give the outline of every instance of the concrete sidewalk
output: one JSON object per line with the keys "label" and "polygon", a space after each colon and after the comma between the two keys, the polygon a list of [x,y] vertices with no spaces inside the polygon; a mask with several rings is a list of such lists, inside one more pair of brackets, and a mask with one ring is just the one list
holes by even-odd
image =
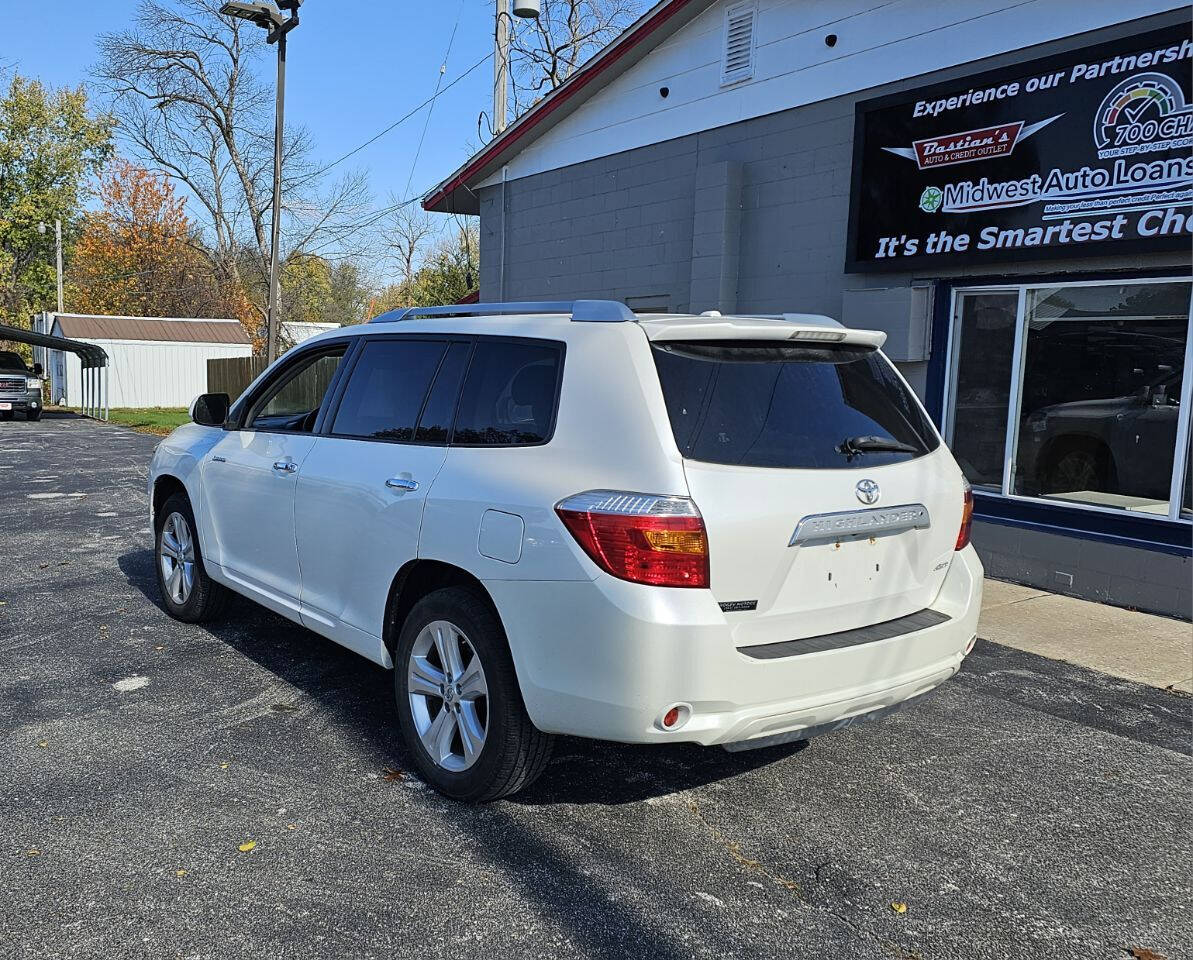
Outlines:
{"label": "concrete sidewalk", "polygon": [[1020,585],[987,579],[982,613],[977,633],[981,638],[1046,657],[1087,667],[1104,673],[1161,688],[1193,694],[1193,627],[1190,623],[1050,593]]}

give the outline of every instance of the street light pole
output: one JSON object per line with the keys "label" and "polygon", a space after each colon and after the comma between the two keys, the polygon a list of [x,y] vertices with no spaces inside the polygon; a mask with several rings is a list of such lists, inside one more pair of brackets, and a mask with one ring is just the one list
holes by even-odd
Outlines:
{"label": "street light pole", "polygon": [[[280,286],[279,267],[279,244],[281,193],[281,177],[284,119],[284,99],[286,48],[286,33],[282,32],[278,39],[278,49],[275,118],[273,187],[272,205],[270,282],[267,323],[267,363],[272,364],[278,355],[278,306]],[[296,11],[292,17],[293,22],[297,22]]]}
{"label": "street light pole", "polygon": [[[278,43],[278,51],[275,116],[274,157],[269,288],[267,315],[267,362],[272,363],[278,356],[279,291],[280,286],[279,253],[281,198],[281,175],[284,121],[284,101],[286,34],[299,24],[298,10],[304,0],[280,0],[275,4],[271,2],[246,2],[231,0],[221,6],[219,13],[248,21],[267,30],[267,43]],[[279,10],[287,10],[290,16],[284,19]]]}

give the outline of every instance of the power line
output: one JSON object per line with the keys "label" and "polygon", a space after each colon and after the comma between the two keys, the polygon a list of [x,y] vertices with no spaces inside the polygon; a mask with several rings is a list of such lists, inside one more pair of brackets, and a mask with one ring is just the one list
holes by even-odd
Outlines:
{"label": "power line", "polygon": [[437,78],[435,88],[425,117],[423,126],[408,177],[407,183],[403,192],[409,196],[410,189],[434,108],[436,98],[438,97],[458,28],[463,8],[464,0],[460,0],[456,18],[448,43],[447,47]]}
{"label": "power line", "polygon": [[473,64],[466,70],[441,89],[437,89],[433,95],[369,139],[336,159],[315,171],[301,182],[305,182],[326,172],[345,160],[374,143],[426,107],[433,104],[438,96],[445,93],[455,85],[468,76],[494,55],[490,52]]}

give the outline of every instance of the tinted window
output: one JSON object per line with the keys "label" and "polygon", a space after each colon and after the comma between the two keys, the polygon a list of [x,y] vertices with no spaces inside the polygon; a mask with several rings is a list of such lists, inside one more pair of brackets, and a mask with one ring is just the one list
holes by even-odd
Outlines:
{"label": "tinted window", "polygon": [[281,430],[307,432],[312,430],[325,395],[345,350],[343,345],[334,350],[310,357],[268,388],[255,404],[247,425],[260,430]]}
{"label": "tinted window", "polygon": [[559,346],[546,343],[507,342],[481,339],[477,343],[465,380],[453,437],[453,444],[480,445],[517,445],[541,443],[549,439],[553,426],[561,353]]}
{"label": "tinted window", "polygon": [[[910,459],[936,448],[939,442],[912,395],[877,351],[850,347],[811,347],[769,343],[707,341],[656,346],[653,351],[677,446],[686,458],[716,463],[781,468],[865,468]],[[915,452],[869,451],[851,456],[841,448],[847,439],[874,437],[909,445]]]}
{"label": "tinted window", "polygon": [[403,340],[378,340],[366,342],[352,371],[332,427],[332,433],[344,436],[397,441],[412,441],[422,404],[447,346],[441,341]]}
{"label": "tinted window", "polygon": [[471,343],[453,343],[441,363],[417,429],[415,438],[418,443],[439,444],[447,442],[460,391],[461,382],[472,347]]}

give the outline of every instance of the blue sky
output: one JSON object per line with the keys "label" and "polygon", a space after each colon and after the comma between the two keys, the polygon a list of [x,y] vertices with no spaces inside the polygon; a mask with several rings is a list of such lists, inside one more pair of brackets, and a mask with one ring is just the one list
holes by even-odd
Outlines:
{"label": "blue sky", "polygon": [[[331,161],[372,136],[432,95],[454,24],[459,23],[444,79],[444,86],[492,50],[493,0],[440,0],[428,4],[411,0],[307,0],[301,8],[301,24],[290,36],[287,61],[286,120],[306,125],[316,140],[318,160]],[[131,24],[137,0],[47,1],[35,3],[5,3],[0,34],[0,64],[55,86],[84,82],[96,57],[96,36]],[[437,99],[410,191],[421,192],[457,168],[477,142],[477,115],[491,107],[492,61],[486,63]],[[386,205],[390,194],[403,196],[425,116],[425,109],[344,164],[369,170],[375,205]],[[267,73],[271,80],[272,61],[266,61]]]}

